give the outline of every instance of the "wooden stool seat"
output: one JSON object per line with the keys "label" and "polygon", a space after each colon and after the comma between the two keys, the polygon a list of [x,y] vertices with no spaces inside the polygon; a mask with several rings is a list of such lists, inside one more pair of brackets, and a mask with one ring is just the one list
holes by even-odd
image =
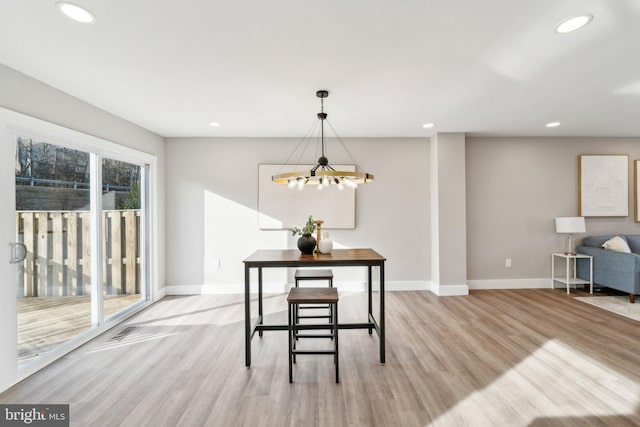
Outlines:
{"label": "wooden stool seat", "polygon": [[[295,287],[299,287],[301,281],[327,281],[329,287],[333,288],[333,273],[331,269],[296,269],[294,277],[295,279]],[[299,306],[298,309],[308,309],[312,310],[323,309],[330,309],[329,305],[325,304],[321,305],[308,305]],[[324,318],[328,319],[331,318],[331,313],[324,315],[320,314],[308,315],[300,315],[299,310],[297,314],[299,318]]]}
{"label": "wooden stool seat", "polygon": [[302,304],[317,304],[321,303],[334,304],[338,302],[338,293],[336,288],[291,288],[287,300],[289,303]]}
{"label": "wooden stool seat", "polygon": [[332,283],[333,273],[331,269],[305,269],[303,270],[297,269],[294,276],[296,280],[296,284],[300,280],[329,280],[330,283]]}
{"label": "wooden stool seat", "polygon": [[[301,354],[333,354],[335,367],[336,383],[339,383],[338,335],[338,293],[336,288],[302,288],[296,287],[290,289],[287,299],[288,305],[288,309],[289,373],[289,383],[293,382],[293,364],[296,360],[296,355]],[[330,315],[329,324],[299,324],[298,307],[299,304],[328,304],[330,308]],[[332,350],[303,350],[297,349],[295,343],[298,338],[311,338],[309,337],[320,338],[332,338],[334,345]],[[314,336],[300,335],[298,331],[308,329],[332,329],[331,335],[325,336]]]}

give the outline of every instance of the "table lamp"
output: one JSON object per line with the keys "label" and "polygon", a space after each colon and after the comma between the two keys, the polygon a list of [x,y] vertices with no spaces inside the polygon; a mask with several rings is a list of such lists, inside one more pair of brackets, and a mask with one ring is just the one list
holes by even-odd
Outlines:
{"label": "table lamp", "polygon": [[573,237],[573,233],[584,233],[586,230],[584,217],[555,217],[556,233],[569,233],[567,240],[566,246],[565,255],[575,255],[575,238]]}

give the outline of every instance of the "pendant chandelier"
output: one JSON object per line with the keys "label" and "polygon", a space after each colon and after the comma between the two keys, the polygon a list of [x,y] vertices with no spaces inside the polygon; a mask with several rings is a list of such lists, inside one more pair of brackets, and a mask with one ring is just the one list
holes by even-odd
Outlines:
{"label": "pendant chandelier", "polygon": [[[360,172],[358,165],[344,143],[337,134],[327,119],[327,115],[324,111],[324,98],[328,97],[329,92],[325,90],[318,90],[315,95],[321,100],[321,112],[316,115],[320,124],[319,128],[320,133],[318,143],[320,145],[321,153],[316,165],[309,170],[304,170],[292,172],[279,173],[272,176],[272,181],[278,184],[286,184],[291,188],[303,189],[305,185],[317,185],[319,190],[330,185],[335,185],[341,190],[346,186],[354,188],[359,184],[372,182],[374,179],[374,175],[364,172]],[[329,163],[326,153],[326,145],[324,131],[325,122],[327,123],[344,149],[351,159],[355,166],[355,171],[346,171],[334,169]],[[311,136],[318,127],[317,120],[298,144],[281,169],[290,166],[296,166],[301,165],[299,161],[303,156],[310,141]],[[299,155],[298,163],[291,165],[289,161],[302,147],[302,151]]]}

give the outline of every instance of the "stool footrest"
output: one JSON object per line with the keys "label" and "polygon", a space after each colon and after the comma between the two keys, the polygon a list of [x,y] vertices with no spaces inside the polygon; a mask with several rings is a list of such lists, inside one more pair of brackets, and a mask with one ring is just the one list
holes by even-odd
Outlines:
{"label": "stool footrest", "polygon": [[300,319],[316,319],[327,318],[331,318],[331,316],[329,315],[298,315],[297,318]]}
{"label": "stool footrest", "polygon": [[292,354],[294,355],[305,354],[313,355],[328,354],[335,354],[335,351],[331,350],[324,351],[320,350],[292,350]]}
{"label": "stool footrest", "polygon": [[298,324],[293,327],[294,332],[295,331],[300,330],[325,330],[329,329],[333,330],[334,328],[334,324],[332,323],[328,323],[326,324]]}
{"label": "stool footrest", "polygon": [[329,334],[316,334],[318,335],[310,334],[298,334],[294,336],[297,338],[333,338],[334,336],[335,335]]}

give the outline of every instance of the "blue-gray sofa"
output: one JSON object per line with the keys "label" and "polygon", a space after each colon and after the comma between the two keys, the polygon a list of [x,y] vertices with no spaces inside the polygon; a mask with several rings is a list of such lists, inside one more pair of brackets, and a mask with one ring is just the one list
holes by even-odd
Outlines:
{"label": "blue-gray sofa", "polygon": [[[594,284],[618,290],[629,294],[629,299],[631,303],[635,302],[635,295],[640,294],[640,235],[617,235],[627,242],[631,253],[619,252],[603,249],[602,244],[616,235],[609,235],[605,236],[591,236],[583,238],[582,245],[577,248],[575,252],[593,256],[593,280]],[[579,279],[589,280],[589,264],[584,261],[579,261],[577,272]]]}

